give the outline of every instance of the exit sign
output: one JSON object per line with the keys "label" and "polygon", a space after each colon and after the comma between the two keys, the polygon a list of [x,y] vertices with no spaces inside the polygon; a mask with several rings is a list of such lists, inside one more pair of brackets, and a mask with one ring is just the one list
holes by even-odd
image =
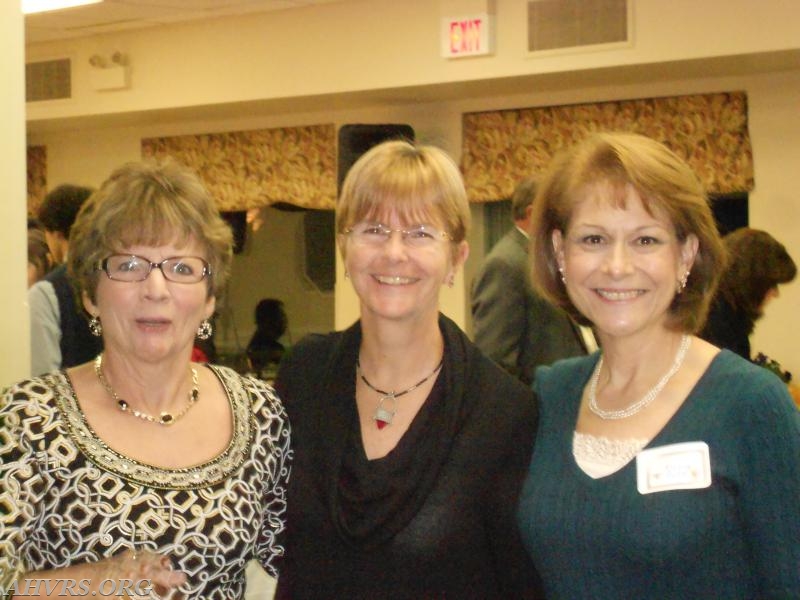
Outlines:
{"label": "exit sign", "polygon": [[492,53],[493,26],[492,17],[487,12],[463,17],[442,19],[442,56],[448,58],[455,58],[472,56],[487,55]]}

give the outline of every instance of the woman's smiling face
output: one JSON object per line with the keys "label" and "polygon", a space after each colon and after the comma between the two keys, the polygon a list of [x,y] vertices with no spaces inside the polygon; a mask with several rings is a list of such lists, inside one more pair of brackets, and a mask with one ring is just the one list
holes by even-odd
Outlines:
{"label": "woman's smiling face", "polygon": [[[697,250],[697,239],[692,234],[683,244],[677,239],[672,223],[656,210],[652,215],[647,211],[639,194],[632,185],[613,185],[607,181],[588,185],[581,190],[566,232],[553,231],[553,241],[559,265],[566,278],[566,289],[573,303],[595,326],[602,335],[624,337],[654,328],[663,329],[669,308],[685,273],[690,269]],[[624,201],[617,201],[621,193]]]}
{"label": "woman's smiling face", "polygon": [[418,245],[404,239],[400,230],[411,230],[423,225],[443,233],[443,226],[428,219],[423,222],[405,223],[394,210],[379,219],[370,219],[370,223],[379,223],[393,230],[382,243],[366,242],[357,235],[345,234],[340,241],[346,268],[360,301],[362,317],[367,316],[397,320],[414,317],[437,315],[439,304],[439,292],[442,285],[450,282],[456,271],[466,258],[468,251],[466,241],[455,245],[443,236],[433,236],[429,243]]}

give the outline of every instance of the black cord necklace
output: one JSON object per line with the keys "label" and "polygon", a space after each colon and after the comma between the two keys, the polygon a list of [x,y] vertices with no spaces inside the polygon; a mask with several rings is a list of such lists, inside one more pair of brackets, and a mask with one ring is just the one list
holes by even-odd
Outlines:
{"label": "black cord necklace", "polygon": [[379,389],[374,386],[366,379],[360,366],[360,361],[358,358],[356,363],[357,373],[362,381],[372,390],[376,392],[380,395],[376,409],[373,415],[373,419],[378,429],[382,429],[386,426],[392,423],[396,410],[397,404],[396,399],[415,390],[436,374],[443,367],[443,357],[433,371],[423,379],[406,389],[398,392],[392,391],[386,391]]}

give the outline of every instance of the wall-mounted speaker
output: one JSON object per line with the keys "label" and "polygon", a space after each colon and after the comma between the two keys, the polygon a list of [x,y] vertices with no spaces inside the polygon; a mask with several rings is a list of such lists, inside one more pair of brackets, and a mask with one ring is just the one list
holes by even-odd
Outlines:
{"label": "wall-mounted speaker", "polygon": [[247,225],[246,220],[246,211],[221,211],[220,215],[228,224],[231,228],[233,235],[234,245],[233,250],[234,254],[238,254],[243,251],[246,240]]}
{"label": "wall-mounted speaker", "polygon": [[307,210],[304,215],[303,221],[304,229],[304,247],[305,269],[306,276],[322,291],[333,291],[335,282],[335,212],[330,210]]}
{"label": "wall-mounted speaker", "polygon": [[[335,212],[328,210],[307,210],[304,216],[304,244],[305,272],[308,278],[322,291],[333,291],[335,282]],[[338,136],[338,165],[337,190],[341,190],[341,186],[346,174],[355,161],[368,150],[379,143],[391,139],[401,139],[414,140],[414,130],[408,125],[384,124],[354,124],[341,126]]]}
{"label": "wall-mounted speaker", "polygon": [[413,128],[409,125],[403,124],[349,124],[341,127],[338,134],[338,168],[337,189],[340,190],[346,174],[359,157],[375,145],[388,140],[399,139],[404,139],[412,141],[416,138]]}

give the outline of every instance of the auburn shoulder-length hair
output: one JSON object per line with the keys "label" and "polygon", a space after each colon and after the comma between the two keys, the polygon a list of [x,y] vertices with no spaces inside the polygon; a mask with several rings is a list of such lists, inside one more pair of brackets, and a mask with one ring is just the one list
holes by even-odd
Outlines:
{"label": "auburn shoulder-length hair", "polygon": [[749,228],[740,228],[730,233],[723,238],[729,257],[729,263],[722,276],[718,292],[734,309],[753,322],[762,316],[763,305],[768,292],[779,285],[792,281],[797,276],[797,266],[783,245],[765,231]]}
{"label": "auburn shoulder-length hair", "polygon": [[[649,214],[664,214],[671,223],[678,241],[683,242],[693,233],[699,241],[698,252],[685,288],[682,293],[676,294],[669,309],[667,326],[673,329],[692,333],[699,330],[707,317],[709,306],[725,263],[725,252],[702,184],[688,165],[663,144],[642,135],[612,132],[595,134],[557,156],[541,181],[533,207],[531,229],[532,283],[543,296],[566,311],[581,324],[591,324],[573,304],[559,275],[552,234],[556,229],[566,234],[582,188],[591,184],[607,182],[620,189],[626,185],[634,186]],[[610,202],[624,204],[624,194],[616,194]]]}

